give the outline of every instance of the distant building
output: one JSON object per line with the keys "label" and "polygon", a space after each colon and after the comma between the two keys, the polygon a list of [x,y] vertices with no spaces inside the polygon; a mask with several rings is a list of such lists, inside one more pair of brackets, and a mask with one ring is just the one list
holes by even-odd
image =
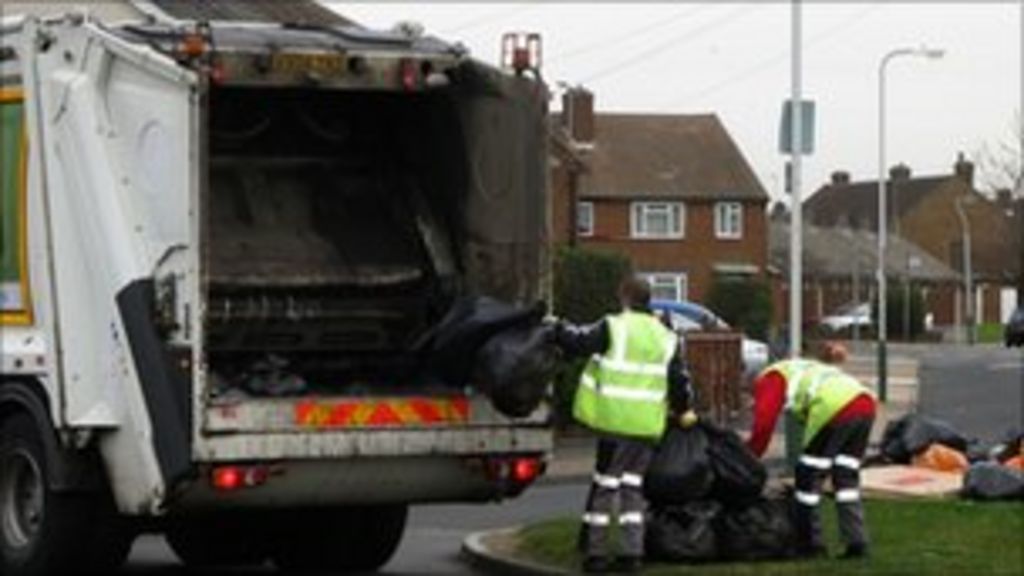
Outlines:
{"label": "distant building", "polygon": [[553,236],[558,243],[619,252],[630,257],[635,271],[650,280],[656,298],[703,301],[716,275],[763,277],[767,260],[766,193],[743,154],[716,115],[615,114],[594,112],[593,95],[582,88],[570,89],[563,100],[563,113],[555,118],[554,156],[552,174]]}
{"label": "distant building", "polygon": [[[802,317],[812,324],[846,304],[871,302],[876,295],[877,235],[871,231],[846,228],[826,228],[805,224],[803,234],[803,275],[804,279]],[[923,249],[897,236],[889,238],[886,263],[887,275],[898,282],[909,282],[923,293],[925,314],[930,314],[935,325],[951,325],[957,321],[957,295],[962,279],[958,273]],[[778,215],[770,220],[769,261],[776,279],[773,283],[776,319],[779,324],[787,322],[789,306],[789,246],[791,230],[788,220]]]}
{"label": "distant building", "polygon": [[[902,237],[923,249],[954,270],[963,271],[962,227],[956,211],[956,202],[960,199],[970,227],[972,268],[976,286],[976,309],[979,322],[999,322],[1006,319],[1016,302],[1016,289],[1021,273],[1021,237],[1014,212],[1022,206],[1003,194],[993,202],[974,188],[974,165],[960,155],[951,174],[923,177],[913,176],[908,165],[899,165],[890,169],[888,203],[890,233]],[[817,226],[876,231],[878,226],[878,180],[851,182],[849,172],[834,172],[830,182],[821,188],[804,203],[806,221]],[[953,323],[955,319],[942,316],[941,321]],[[958,295],[961,308],[965,301]]]}

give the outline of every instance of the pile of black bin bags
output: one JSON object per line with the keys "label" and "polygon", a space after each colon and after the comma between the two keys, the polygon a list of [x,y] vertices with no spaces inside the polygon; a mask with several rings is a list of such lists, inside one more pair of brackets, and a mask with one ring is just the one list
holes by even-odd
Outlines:
{"label": "pile of black bin bags", "polygon": [[1006,500],[1024,500],[1024,471],[1001,464],[1015,455],[1024,455],[1024,429],[1016,427],[1008,431],[1001,443],[991,447],[986,446],[976,439],[967,437],[946,422],[922,415],[911,413],[888,423],[884,431],[880,448],[880,457],[885,463],[908,464],[918,455],[934,444],[939,444],[963,453],[970,464],[963,481],[962,496],[969,499],[985,501]]}
{"label": "pile of black bin bags", "polygon": [[471,297],[457,300],[444,317],[416,346],[419,358],[418,377],[440,386],[453,387],[472,386],[487,396],[496,409],[507,416],[519,418],[531,414],[541,403],[557,367],[559,357],[552,326],[543,322],[547,307],[541,301],[528,309],[487,297]]}
{"label": "pile of black bin bags", "polygon": [[768,472],[734,432],[702,422],[690,428],[670,427],[661,443],[644,479],[644,491],[649,504],[649,516],[645,539],[646,556],[653,561],[694,563],[734,560],[745,561],[789,558],[795,554],[796,540],[792,501],[788,496],[770,497],[763,495]]}

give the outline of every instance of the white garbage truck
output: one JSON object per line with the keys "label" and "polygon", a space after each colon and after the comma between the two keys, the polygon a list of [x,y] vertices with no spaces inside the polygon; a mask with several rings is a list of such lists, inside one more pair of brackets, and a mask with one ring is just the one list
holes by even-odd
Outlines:
{"label": "white garbage truck", "polygon": [[399,545],[410,503],[485,502],[516,496],[539,475],[553,446],[549,410],[544,404],[526,418],[503,417],[474,386],[420,377],[417,345],[459,297],[478,293],[521,305],[543,298],[548,279],[546,181],[547,93],[538,75],[495,68],[472,59],[463,48],[423,34],[412,25],[385,32],[311,22],[202,22],[153,18],[104,23],[83,12],[44,17],[5,14],[0,29],[0,292],[2,335],[0,379],[0,574],[14,576],[110,569],[124,563],[133,538],[143,532],[162,533],[184,563],[197,566],[272,562],[282,570],[373,570],[385,564]]}

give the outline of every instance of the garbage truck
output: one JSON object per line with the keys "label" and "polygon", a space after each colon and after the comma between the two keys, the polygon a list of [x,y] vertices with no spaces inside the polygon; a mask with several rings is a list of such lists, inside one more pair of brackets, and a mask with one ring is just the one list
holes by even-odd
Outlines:
{"label": "garbage truck", "polygon": [[482,295],[522,306],[544,298],[548,277],[546,182],[547,92],[538,73],[493,67],[471,57],[465,49],[406,26],[387,31],[312,22],[190,21],[149,17],[120,22],[99,21],[83,11],[44,16],[5,14],[0,27],[0,290],[2,349],[0,376],[0,572],[6,576],[61,573],[68,569],[108,570],[123,564],[136,535],[162,533],[177,556],[190,567],[273,562],[280,570],[366,571],[385,565],[400,543],[410,504],[491,501],[516,496],[541,473],[553,446],[549,410],[543,403],[525,417],[506,417],[471,383],[421,377],[422,341],[459,297]]}

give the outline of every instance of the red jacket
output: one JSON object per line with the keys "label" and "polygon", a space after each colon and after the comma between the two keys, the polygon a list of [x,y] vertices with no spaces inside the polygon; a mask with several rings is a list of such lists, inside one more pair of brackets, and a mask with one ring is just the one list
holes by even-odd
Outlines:
{"label": "red jacket", "polygon": [[[780,373],[774,370],[766,373],[755,380],[753,384],[754,404],[754,420],[748,447],[759,457],[764,454],[771,440],[779,416],[785,403],[787,382]],[[866,417],[873,417],[875,413],[875,402],[869,394],[863,394],[853,399],[838,413],[832,418],[832,423],[839,423]]]}

